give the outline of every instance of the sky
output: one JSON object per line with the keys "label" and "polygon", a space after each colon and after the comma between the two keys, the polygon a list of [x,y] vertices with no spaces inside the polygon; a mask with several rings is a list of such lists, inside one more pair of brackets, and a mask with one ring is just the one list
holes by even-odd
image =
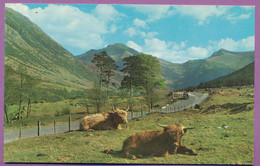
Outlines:
{"label": "sky", "polygon": [[236,52],[253,51],[255,47],[255,6],[217,6],[209,5],[205,6],[193,5],[136,5],[82,4],[21,4],[17,3],[13,4],[10,3],[5,6],[15,10],[27,17],[33,22],[39,26],[42,30],[74,55],[80,55],[92,49],[101,49],[111,44],[118,43],[122,43],[140,52],[154,56],[175,63],[183,63],[190,60],[207,58],[220,49],[224,49]]}

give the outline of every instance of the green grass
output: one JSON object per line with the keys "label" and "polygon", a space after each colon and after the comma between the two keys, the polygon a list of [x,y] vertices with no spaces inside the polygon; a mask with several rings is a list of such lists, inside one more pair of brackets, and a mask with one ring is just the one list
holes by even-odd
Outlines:
{"label": "green grass", "polygon": [[[229,103],[242,103],[253,102],[255,99],[244,96],[237,97],[242,92],[248,92],[247,90],[225,89],[224,91],[226,96],[215,94],[210,97],[210,100],[204,103],[201,110],[190,109],[182,112],[167,114],[162,114],[156,113],[131,121],[127,124],[122,126],[123,130],[85,132],[75,131],[73,132],[27,139],[15,141],[4,145],[4,162],[11,162],[57,163],[119,163],[124,164],[128,163],[145,164],[249,164],[253,164],[254,146],[254,114],[253,105],[249,104],[246,109],[234,114],[230,112],[233,108],[222,109],[219,107],[215,108],[222,110],[208,111],[208,107],[213,105],[221,105]],[[112,149],[116,151],[120,151],[124,140],[129,136],[137,132],[149,129],[154,130],[162,130],[157,126],[155,122],[159,117],[161,124],[170,124],[179,122],[186,126],[195,127],[195,129],[189,131],[182,137],[182,143],[197,152],[199,156],[181,155],[183,154],[170,155],[167,157],[147,157],[134,160],[124,158],[120,155],[109,155],[102,152],[106,149]],[[217,129],[223,125],[228,125],[229,129]],[[49,156],[36,156],[39,154],[46,154]]]}
{"label": "green grass", "polygon": [[[70,115],[72,121],[77,120],[87,115],[87,109],[83,105],[86,99],[67,99],[65,100],[56,102],[38,103],[32,103],[32,110],[29,117],[21,120],[20,121],[16,120],[11,123],[5,123],[5,131],[14,129],[19,128],[21,123],[25,128],[36,126],[39,120],[44,125],[53,124],[54,119],[58,122],[67,122]],[[127,109],[127,99],[124,99],[117,97],[114,100],[112,96],[105,104],[101,109],[101,112],[111,111],[112,105],[116,105],[116,107],[123,109]],[[139,96],[140,97],[135,97],[134,107],[134,111],[138,111],[147,109],[144,105],[143,97]],[[18,105],[13,105],[8,107],[8,116],[11,121],[18,112]],[[96,109],[92,104],[89,108],[90,115],[91,114],[97,113]],[[161,106],[166,105],[167,100],[163,100],[162,103],[157,103]],[[63,110],[70,110],[70,114],[65,114]],[[25,118],[26,113],[22,114]],[[28,105],[23,105],[26,106]]]}

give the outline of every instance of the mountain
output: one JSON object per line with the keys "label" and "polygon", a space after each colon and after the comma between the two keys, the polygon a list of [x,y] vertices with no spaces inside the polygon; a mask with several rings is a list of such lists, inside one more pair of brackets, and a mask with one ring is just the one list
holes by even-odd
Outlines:
{"label": "mountain", "polygon": [[12,9],[6,8],[5,11],[5,65],[12,67],[16,71],[20,63],[27,68],[27,74],[38,78],[42,81],[41,86],[43,87],[76,88],[85,88],[92,83],[95,77],[94,70],[95,66],[91,64],[86,65],[79,61],[69,52],[47,35],[36,25],[27,18]]}
{"label": "mountain", "polygon": [[239,70],[234,72],[230,74],[216,79],[208,82],[202,83],[196,88],[213,88],[225,86],[239,86],[250,85],[254,85],[254,62],[253,62]]}
{"label": "mountain", "polygon": [[[105,50],[114,60],[119,67],[118,70],[123,69],[123,58],[140,54],[139,52],[120,43],[109,45],[101,50],[91,50],[81,55],[75,57],[69,52],[47,35],[37,26],[27,18],[11,9],[6,8],[5,29],[5,65],[10,66],[16,71],[20,63],[28,68],[26,73],[42,80],[41,86],[45,87],[81,89],[86,88],[96,80],[96,66],[90,62],[95,54]],[[192,60],[188,61],[182,64],[173,63],[160,59],[161,67],[163,72],[163,76],[167,79],[168,86],[177,89],[183,89],[191,86],[195,86],[200,84],[232,73],[246,66],[254,61],[254,52],[233,52],[222,49],[212,54],[208,59]],[[114,84],[119,85],[123,76],[121,72],[117,72],[116,77],[113,81]]]}
{"label": "mountain", "polygon": [[132,56],[135,55],[140,54],[139,52],[129,47],[125,46],[125,45],[120,43],[116,43],[116,44],[109,45],[103,49],[95,50],[93,49],[83,54],[76,57],[79,60],[86,62],[91,62],[92,58],[93,60],[94,55],[99,53],[103,51],[106,51],[107,54],[115,60],[117,65],[119,66],[119,70],[123,68],[123,62],[122,60],[126,57]]}
{"label": "mountain", "polygon": [[214,53],[210,57],[206,59],[196,60],[191,60],[184,63],[180,66],[177,66],[179,70],[179,71],[183,71],[181,75],[177,75],[180,73],[174,73],[177,71],[169,71],[173,76],[175,75],[180,76],[176,79],[172,79],[174,88],[181,89],[196,85],[199,85],[200,83],[209,81],[232,73],[240,69],[253,62],[254,60],[254,55],[255,53],[253,51],[249,52],[233,52],[222,49]]}
{"label": "mountain", "polygon": [[[167,83],[169,87],[176,89],[183,89],[192,86],[199,85],[200,83],[209,81],[217,78],[223,76],[227,75],[242,68],[250,63],[254,61],[254,51],[248,52],[233,52],[226,50],[222,49],[212,54],[213,55],[206,59],[190,60],[182,64],[172,63],[161,59],[157,59],[160,61],[162,72],[163,70],[163,76],[167,79]],[[107,54],[113,58],[119,66],[119,70],[123,68],[123,63],[122,59],[128,56],[132,56],[140,53],[122,44],[113,44],[115,45],[110,45],[103,49],[97,50],[91,50],[77,57],[80,61],[90,62],[93,58],[94,54],[98,53],[101,51],[107,51]]]}

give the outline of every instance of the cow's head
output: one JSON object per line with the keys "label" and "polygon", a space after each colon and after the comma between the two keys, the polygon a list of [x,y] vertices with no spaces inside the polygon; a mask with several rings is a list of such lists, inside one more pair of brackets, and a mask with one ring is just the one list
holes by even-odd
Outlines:
{"label": "cow's head", "polygon": [[129,108],[128,108],[125,110],[117,109],[119,108],[115,109],[114,107],[112,107],[113,113],[114,121],[120,124],[124,124],[128,122],[127,119],[127,112]]}
{"label": "cow's head", "polygon": [[163,128],[165,133],[166,133],[170,140],[175,142],[175,141],[179,142],[182,136],[186,133],[188,129],[193,129],[195,128],[190,128],[186,127],[179,123],[178,123],[171,125],[162,125],[158,123],[158,119],[157,121],[157,125]]}

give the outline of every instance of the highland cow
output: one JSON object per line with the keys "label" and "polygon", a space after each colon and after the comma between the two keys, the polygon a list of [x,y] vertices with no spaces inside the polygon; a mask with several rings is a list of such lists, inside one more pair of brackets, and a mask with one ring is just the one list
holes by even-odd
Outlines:
{"label": "highland cow", "polygon": [[118,109],[117,107],[116,111],[113,106],[112,110],[114,111],[105,112],[105,113],[96,114],[89,116],[85,116],[81,121],[80,126],[80,130],[106,130],[121,129],[121,128],[120,124],[124,124],[127,123],[127,112],[126,112],[128,109],[126,111]]}
{"label": "highland cow", "polygon": [[169,126],[163,125],[161,125],[157,123],[158,126],[163,127],[163,130],[159,131],[145,131],[137,133],[129,137],[124,141],[123,145],[122,152],[125,156],[125,157],[134,159],[139,156],[167,156],[170,154],[182,153],[183,154],[198,155],[194,151],[187,147],[181,144],[181,140],[182,136],[186,133],[188,129],[194,129],[192,128],[187,128],[180,124],[168,125]]}

